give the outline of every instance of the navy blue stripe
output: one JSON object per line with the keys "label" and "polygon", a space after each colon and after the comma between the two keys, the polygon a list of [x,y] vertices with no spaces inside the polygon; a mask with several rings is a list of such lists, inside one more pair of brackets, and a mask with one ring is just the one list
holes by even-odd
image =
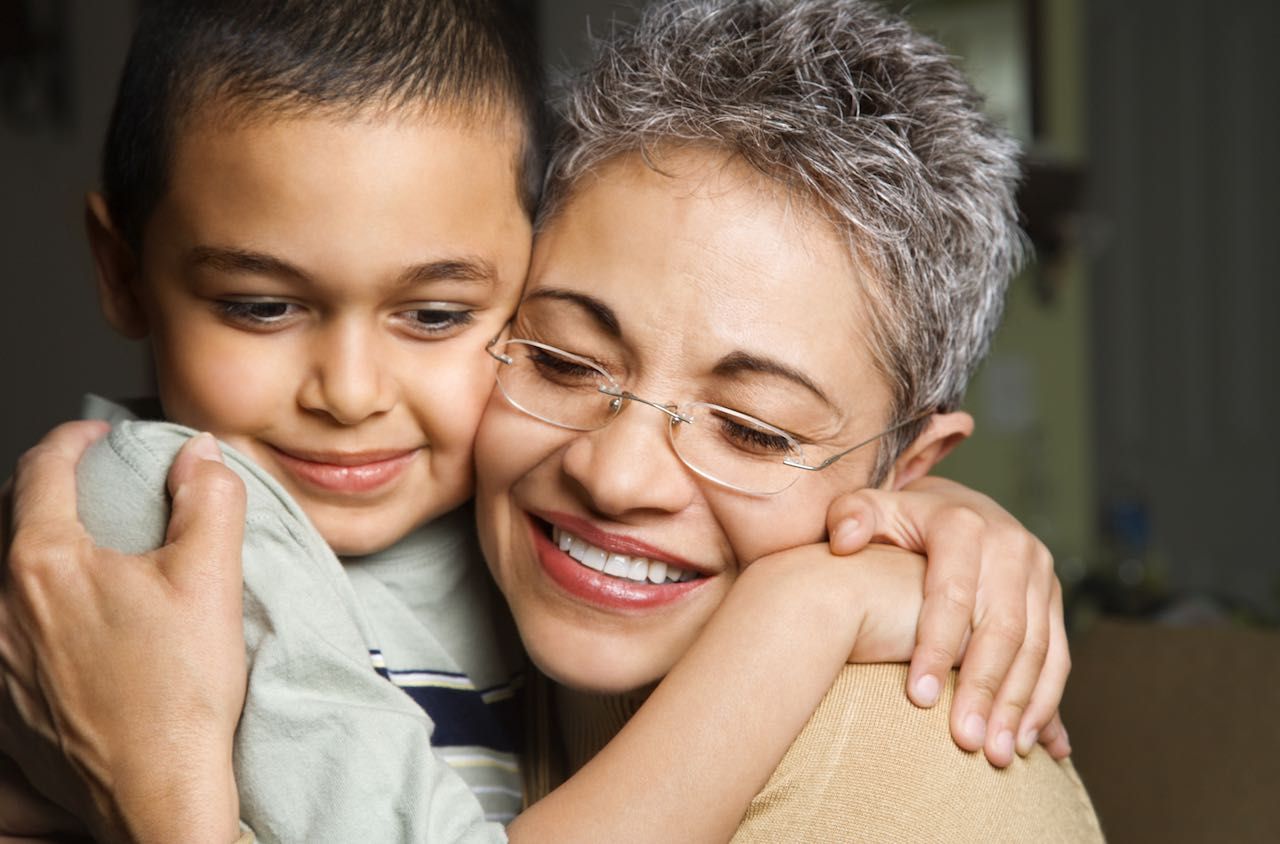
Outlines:
{"label": "navy blue stripe", "polygon": [[478,691],[431,687],[401,687],[431,718],[436,725],[431,739],[434,746],[480,746],[504,752],[515,752],[518,709],[515,696],[487,704]]}

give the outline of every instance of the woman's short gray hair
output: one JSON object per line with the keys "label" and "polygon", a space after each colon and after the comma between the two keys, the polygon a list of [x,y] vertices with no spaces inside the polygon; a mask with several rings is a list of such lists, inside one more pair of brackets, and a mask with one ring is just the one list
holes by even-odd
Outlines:
{"label": "woman's short gray hair", "polygon": [[[999,322],[1007,285],[1024,258],[1024,239],[1017,224],[1018,147],[980,110],[980,99],[939,45],[865,0],[658,0],[634,27],[597,42],[594,62],[569,86],[561,101],[563,124],[549,166],[540,221],[546,221],[562,207],[581,176],[616,156],[672,144],[713,145],[727,150],[808,200],[848,236],[858,264],[869,270],[873,353],[893,389],[896,420],[956,407]],[[909,425],[882,451],[879,476],[920,429]]]}

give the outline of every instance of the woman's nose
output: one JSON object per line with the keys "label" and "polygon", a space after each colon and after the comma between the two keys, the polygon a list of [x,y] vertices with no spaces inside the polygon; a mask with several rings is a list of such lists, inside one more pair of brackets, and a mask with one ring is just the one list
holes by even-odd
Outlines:
{"label": "woman's nose", "polygon": [[619,415],[605,428],[578,435],[564,452],[563,469],[589,496],[591,506],[603,515],[618,515],[639,510],[677,512],[688,506],[693,499],[696,486],[695,480],[673,451],[666,430],[670,418],[655,409],[636,403],[628,403]]}
{"label": "woman's nose", "polygon": [[342,425],[354,425],[391,409],[395,403],[394,382],[381,366],[373,337],[359,325],[345,325],[317,337],[313,365],[299,393],[299,403],[305,410],[327,416]]}

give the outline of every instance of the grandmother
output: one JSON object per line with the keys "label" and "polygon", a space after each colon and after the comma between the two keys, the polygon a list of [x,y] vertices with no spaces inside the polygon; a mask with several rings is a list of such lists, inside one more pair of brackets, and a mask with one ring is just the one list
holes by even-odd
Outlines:
{"label": "grandmother", "polygon": [[[566,99],[566,126],[551,161],[527,290],[509,332],[490,348],[502,365],[477,441],[479,523],[486,556],[537,666],[568,689],[557,701],[569,770],[587,761],[685,651],[747,565],[773,552],[823,540],[826,504],[843,491],[869,485],[895,488],[921,476],[971,429],[957,406],[998,322],[1005,289],[1023,254],[1014,201],[1017,147],[980,112],[978,98],[938,46],[864,2],[703,2],[668,3],[646,13],[637,30],[608,41]],[[900,696],[905,667],[847,667],[744,821],[740,840],[941,839],[1088,840],[1099,835],[1089,802],[1068,762],[1055,762],[1039,748],[1002,775],[947,742],[944,710],[913,710]],[[838,591],[841,570],[814,566],[811,577]],[[759,686],[761,704],[788,690]]]}

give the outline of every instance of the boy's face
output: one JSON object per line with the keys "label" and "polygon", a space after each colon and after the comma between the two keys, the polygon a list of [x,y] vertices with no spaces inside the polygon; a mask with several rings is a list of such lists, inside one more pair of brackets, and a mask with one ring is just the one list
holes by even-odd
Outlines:
{"label": "boy's face", "polygon": [[139,323],[152,337],[160,397],[168,418],[212,433],[249,456],[283,484],[338,553],[363,554],[386,547],[420,524],[461,504],[472,494],[472,442],[494,378],[494,363],[483,347],[503,327],[519,295],[529,258],[532,227],[517,198],[515,166],[521,135],[517,128],[448,114],[427,118],[403,115],[337,122],[317,116],[225,126],[208,122],[189,125],[176,142],[168,189],[146,226],[136,274],[121,284],[136,303]]}

